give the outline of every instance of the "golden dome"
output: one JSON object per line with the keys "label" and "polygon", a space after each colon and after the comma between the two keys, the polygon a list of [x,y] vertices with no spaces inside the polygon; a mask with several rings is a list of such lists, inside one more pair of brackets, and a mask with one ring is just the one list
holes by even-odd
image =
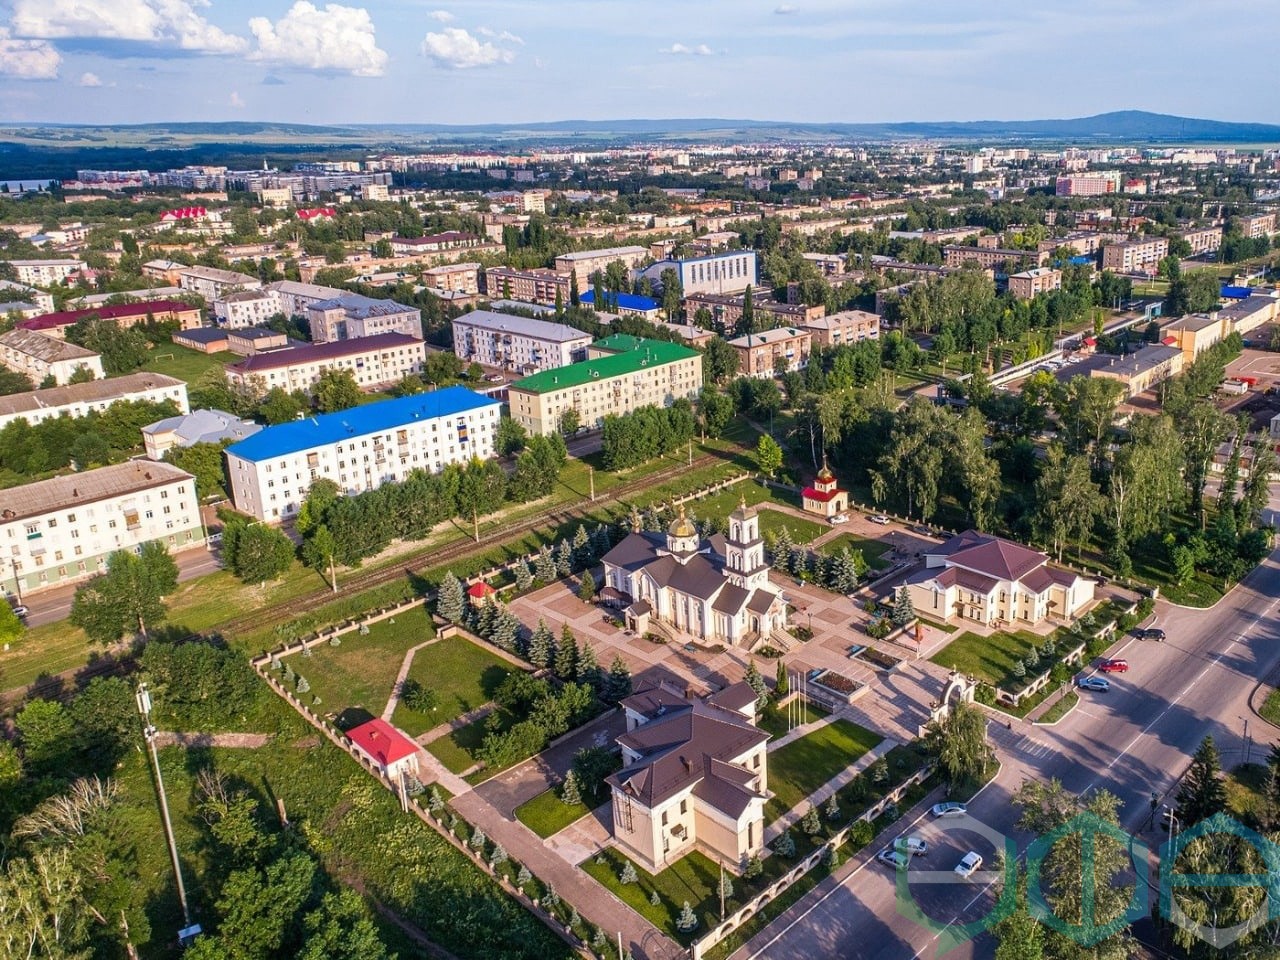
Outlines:
{"label": "golden dome", "polygon": [[683,504],[681,504],[678,511],[678,516],[672,523],[669,528],[669,534],[674,537],[679,538],[697,537],[697,530],[691,521],[687,518],[685,508]]}
{"label": "golden dome", "polygon": [[817,479],[824,482],[834,480],[834,475],[829,468],[825,455],[824,456],[823,464],[817,475]]}

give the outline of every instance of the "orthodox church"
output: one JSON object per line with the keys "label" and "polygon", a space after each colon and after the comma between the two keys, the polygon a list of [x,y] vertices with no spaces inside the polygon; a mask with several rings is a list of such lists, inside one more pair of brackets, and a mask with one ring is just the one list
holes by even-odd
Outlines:
{"label": "orthodox church", "polygon": [[665,535],[635,530],[603,557],[605,589],[612,588],[622,602],[628,628],[642,634],[648,631],[650,619],[685,632],[703,642],[748,647],[785,625],[787,601],[770,583],[756,508],[746,506],[745,497],[730,515],[728,537],[717,534],[703,540],[682,506]]}

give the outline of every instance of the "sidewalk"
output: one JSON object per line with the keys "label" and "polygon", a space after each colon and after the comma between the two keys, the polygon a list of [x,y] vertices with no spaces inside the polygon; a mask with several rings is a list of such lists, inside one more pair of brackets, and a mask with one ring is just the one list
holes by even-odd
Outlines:
{"label": "sidewalk", "polygon": [[766,845],[770,843],[802,818],[808,811],[811,806],[819,806],[877,760],[899,744],[891,739],[886,739],[861,757],[854,763],[779,818],[772,824],[766,827],[764,837]]}
{"label": "sidewalk", "polygon": [[382,715],[384,721],[390,722],[400,699],[400,693],[402,685],[407,677],[412,665],[414,657],[418,651],[425,647],[438,642],[440,638],[436,636],[409,649],[405,654]]}

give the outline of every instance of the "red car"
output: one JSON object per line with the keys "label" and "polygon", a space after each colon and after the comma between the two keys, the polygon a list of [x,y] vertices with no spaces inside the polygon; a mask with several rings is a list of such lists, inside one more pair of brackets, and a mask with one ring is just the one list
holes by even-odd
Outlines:
{"label": "red car", "polygon": [[1099,665],[1099,669],[1105,673],[1120,673],[1127,672],[1129,668],[1127,661],[1123,659],[1109,659],[1104,661]]}

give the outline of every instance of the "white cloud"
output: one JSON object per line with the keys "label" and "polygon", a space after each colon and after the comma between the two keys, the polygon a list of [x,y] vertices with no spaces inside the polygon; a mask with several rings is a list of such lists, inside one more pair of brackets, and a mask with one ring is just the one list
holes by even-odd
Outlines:
{"label": "white cloud", "polygon": [[78,85],[82,87],[98,87],[103,86],[102,80],[95,74],[91,72],[84,72],[79,79]]}
{"label": "white cloud", "polygon": [[505,30],[497,32],[488,27],[481,26],[478,31],[481,35],[503,42],[512,43],[520,45],[524,45],[525,41],[520,37]]}
{"label": "white cloud", "polygon": [[259,47],[250,54],[251,59],[311,70],[340,72],[359,77],[375,77],[383,75],[389,58],[386,52],[377,46],[374,24],[367,10],[329,2],[322,10],[306,0],[298,0],[274,26],[266,17],[254,17],[248,23]]}
{"label": "white cloud", "polygon": [[439,9],[427,14],[430,18],[442,24],[451,22],[456,19],[455,15],[446,10]]}
{"label": "white cloud", "polygon": [[493,43],[481,41],[464,29],[458,28],[447,28],[441,33],[427,33],[421,45],[422,54],[444,68],[463,69],[513,62],[515,55],[513,51],[499,47]]}
{"label": "white cloud", "polygon": [[232,91],[228,100],[228,105],[232,108],[237,109],[241,109],[245,107],[245,103],[243,99],[237,91]]}
{"label": "white cloud", "polygon": [[247,46],[246,39],[228,33],[210,23],[196,12],[195,5],[208,5],[206,0],[56,0],[15,0],[13,11],[13,30],[19,36],[44,39],[95,38],[166,44],[187,50],[223,54],[242,52]]}
{"label": "white cloud", "polygon": [[799,10],[793,5],[789,4],[782,4],[774,10],[774,14],[783,16],[795,14]]}
{"label": "white cloud", "polygon": [[0,75],[30,80],[48,80],[57,78],[61,56],[53,45],[44,40],[11,38],[9,27],[0,27]]}
{"label": "white cloud", "polygon": [[699,44],[695,46],[690,46],[682,43],[676,42],[669,48],[665,48],[659,52],[675,55],[685,55],[708,56],[714,55],[714,51],[706,44]]}

